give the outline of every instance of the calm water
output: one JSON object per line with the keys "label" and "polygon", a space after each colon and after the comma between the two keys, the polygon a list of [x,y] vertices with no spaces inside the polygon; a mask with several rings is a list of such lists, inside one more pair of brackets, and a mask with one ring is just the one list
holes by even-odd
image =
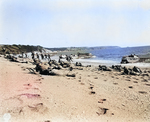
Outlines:
{"label": "calm water", "polygon": [[96,56],[96,58],[90,59],[91,61],[103,63],[120,63],[123,56],[132,54],[141,55],[145,54],[150,53],[150,46],[146,46],[142,47],[135,47],[119,48],[105,49],[93,50],[89,52]]}

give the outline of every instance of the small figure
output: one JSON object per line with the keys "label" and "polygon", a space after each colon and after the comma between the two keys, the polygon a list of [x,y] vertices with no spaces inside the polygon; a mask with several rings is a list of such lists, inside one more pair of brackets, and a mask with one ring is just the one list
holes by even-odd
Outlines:
{"label": "small figure", "polygon": [[32,57],[33,60],[35,55],[33,51],[31,55]]}
{"label": "small figure", "polygon": [[36,53],[37,59],[39,59],[39,55],[40,54]]}
{"label": "small figure", "polygon": [[47,59],[47,54],[45,54],[45,58]]}
{"label": "small figure", "polygon": [[44,56],[41,52],[41,58],[43,61],[44,57]]}
{"label": "small figure", "polygon": [[25,53],[25,57],[27,58],[27,53]]}
{"label": "small figure", "polygon": [[48,52],[48,59],[50,59],[51,61],[50,55]]}
{"label": "small figure", "polygon": [[24,55],[24,52],[22,52],[22,59]]}

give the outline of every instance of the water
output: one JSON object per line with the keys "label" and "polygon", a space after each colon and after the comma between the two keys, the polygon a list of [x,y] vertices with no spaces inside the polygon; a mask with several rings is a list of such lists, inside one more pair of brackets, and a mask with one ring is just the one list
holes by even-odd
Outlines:
{"label": "water", "polygon": [[102,63],[107,63],[116,64],[120,63],[123,56],[133,54],[139,55],[143,55],[149,53],[150,51],[150,46],[145,46],[141,47],[134,47],[120,48],[104,49],[100,49],[88,51],[97,57],[91,59],[87,59],[87,61]]}
{"label": "water", "polygon": [[[140,55],[144,55],[148,53],[150,53],[150,46],[145,46],[141,47],[135,47],[119,48],[103,49],[101,49],[89,50],[89,53],[91,53],[95,56],[96,56],[95,58],[87,59],[73,59],[74,62],[81,62],[87,64],[97,65],[100,64],[109,65],[120,64],[121,60],[123,56],[133,54]],[[61,54],[57,54],[59,55],[52,56],[51,59],[55,59],[58,60],[58,56]],[[28,55],[31,59],[31,53],[28,53]],[[45,59],[44,61],[46,61]],[[65,53],[66,55],[66,52]]]}

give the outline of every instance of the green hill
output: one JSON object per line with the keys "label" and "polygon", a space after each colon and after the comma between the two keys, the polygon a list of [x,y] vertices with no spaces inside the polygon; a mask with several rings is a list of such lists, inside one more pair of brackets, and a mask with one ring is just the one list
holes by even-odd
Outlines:
{"label": "green hill", "polygon": [[40,51],[42,51],[43,47],[39,46],[27,45],[18,45],[15,44],[11,45],[0,45],[0,54],[3,54],[3,49],[7,50],[4,52],[8,53],[17,54],[24,52]]}

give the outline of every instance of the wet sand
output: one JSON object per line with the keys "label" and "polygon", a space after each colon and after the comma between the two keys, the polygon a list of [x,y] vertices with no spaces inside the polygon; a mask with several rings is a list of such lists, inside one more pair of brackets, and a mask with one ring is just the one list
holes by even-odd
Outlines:
{"label": "wet sand", "polygon": [[39,75],[31,74],[27,68],[34,68],[36,65],[31,64],[11,62],[3,57],[0,57],[0,122],[6,122],[10,116],[9,122],[65,122],[63,121],[70,122],[150,122],[150,68],[146,67],[140,68],[147,73],[143,76],[121,75],[121,73],[117,71],[98,71],[97,66],[77,68],[70,71],[67,68],[62,71],[63,72],[75,74],[75,77],[61,76],[53,76]]}

